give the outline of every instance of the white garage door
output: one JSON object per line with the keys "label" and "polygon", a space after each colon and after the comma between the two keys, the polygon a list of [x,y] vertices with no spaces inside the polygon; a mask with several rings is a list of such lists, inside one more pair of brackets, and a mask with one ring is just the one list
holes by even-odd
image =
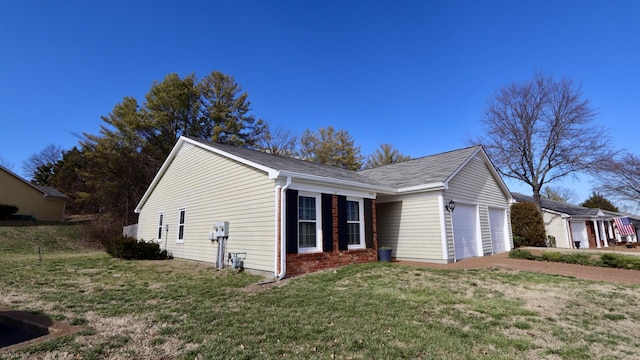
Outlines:
{"label": "white garage door", "polygon": [[489,209],[489,216],[491,235],[492,242],[493,248],[493,253],[499,253],[503,252],[508,251],[507,244],[505,228],[505,209]]}
{"label": "white garage door", "polygon": [[580,248],[584,249],[589,247],[588,236],[587,238],[586,222],[571,222],[570,224],[572,232],[573,241],[580,241]]}
{"label": "white garage door", "polygon": [[457,260],[478,256],[478,249],[476,233],[476,216],[475,205],[457,204],[453,213],[454,244],[455,250],[455,256]]}

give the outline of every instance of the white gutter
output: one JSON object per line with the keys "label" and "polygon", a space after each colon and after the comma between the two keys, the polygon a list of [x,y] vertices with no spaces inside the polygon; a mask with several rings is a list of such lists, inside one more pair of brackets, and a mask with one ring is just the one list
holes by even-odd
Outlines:
{"label": "white gutter", "polygon": [[286,273],[286,231],[285,227],[286,223],[286,211],[285,207],[286,203],[286,191],[291,184],[291,177],[287,177],[287,181],[285,186],[281,190],[281,202],[280,207],[281,213],[280,238],[281,242],[280,255],[280,273],[277,274],[277,278],[280,280],[285,277]]}

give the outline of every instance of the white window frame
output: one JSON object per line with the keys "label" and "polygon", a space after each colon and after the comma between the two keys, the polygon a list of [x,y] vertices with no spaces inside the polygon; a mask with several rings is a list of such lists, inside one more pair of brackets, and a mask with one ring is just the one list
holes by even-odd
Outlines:
{"label": "white window frame", "polygon": [[[178,209],[178,215],[176,233],[176,243],[180,244],[184,243],[184,237],[186,218],[186,208],[183,207]],[[184,212],[184,216],[182,217],[183,222],[181,222],[181,213]],[[181,232],[180,230],[182,227],[182,237],[180,237]]]}
{"label": "white window frame", "polygon": [[[299,225],[301,221],[298,217],[298,235],[296,240],[298,247],[298,253],[309,253],[322,252],[323,246],[322,229],[321,194],[317,193],[313,193],[299,192],[297,202],[297,210],[299,213],[299,201],[300,197],[308,197],[315,198],[316,212],[316,217],[315,221],[316,227],[316,247],[300,247],[300,240]],[[312,222],[314,221],[302,220],[302,222]]]}
{"label": "white window frame", "polygon": [[359,221],[347,221],[348,224],[353,223],[359,223],[360,244],[348,244],[348,249],[361,249],[366,248],[365,238],[364,211],[364,202],[362,198],[347,197],[347,202],[358,202]]}
{"label": "white window frame", "polygon": [[158,234],[157,241],[157,242],[161,242],[163,241],[163,237],[162,232],[163,234],[164,220],[165,220],[164,216],[164,212],[159,212],[158,215],[158,231],[157,236]]}

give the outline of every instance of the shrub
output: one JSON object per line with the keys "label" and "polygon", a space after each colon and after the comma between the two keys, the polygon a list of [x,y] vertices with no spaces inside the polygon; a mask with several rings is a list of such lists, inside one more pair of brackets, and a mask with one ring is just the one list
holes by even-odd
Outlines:
{"label": "shrub", "polygon": [[546,236],[542,217],[536,206],[532,203],[528,202],[522,202],[511,205],[511,222],[513,235],[516,236],[522,237],[522,241],[521,246],[527,246],[546,247]]}
{"label": "shrub", "polygon": [[513,238],[514,248],[518,248],[523,246],[524,238],[521,236],[513,235]]}
{"label": "shrub", "polygon": [[18,207],[14,205],[10,205],[0,204],[0,220],[6,219],[17,212],[18,211]]}
{"label": "shrub", "polygon": [[166,250],[160,251],[160,247],[157,243],[147,242],[129,237],[120,236],[116,236],[103,241],[103,244],[108,254],[115,258],[144,260],[160,260],[168,258]]}
{"label": "shrub", "polygon": [[510,250],[509,256],[510,258],[523,259],[531,260],[535,260],[536,258],[530,251],[521,249],[515,249],[511,251]]}
{"label": "shrub", "polygon": [[562,254],[561,261],[562,262],[570,264],[586,265],[593,266],[597,265],[597,261],[593,257],[591,254],[585,253],[572,253],[568,254]]}
{"label": "shrub", "polygon": [[540,256],[541,260],[553,262],[562,262],[562,255],[560,252],[556,252],[544,251]]}
{"label": "shrub", "polygon": [[626,255],[622,255],[606,253],[600,256],[600,261],[602,266],[617,268],[627,269],[640,270],[640,257]]}

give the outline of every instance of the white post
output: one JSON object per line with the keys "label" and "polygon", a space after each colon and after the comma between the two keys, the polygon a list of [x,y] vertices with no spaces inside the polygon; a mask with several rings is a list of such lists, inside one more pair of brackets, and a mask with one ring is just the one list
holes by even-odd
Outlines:
{"label": "white post", "polygon": [[596,241],[596,246],[597,248],[601,248],[599,230],[598,223],[596,220],[592,220]]}

